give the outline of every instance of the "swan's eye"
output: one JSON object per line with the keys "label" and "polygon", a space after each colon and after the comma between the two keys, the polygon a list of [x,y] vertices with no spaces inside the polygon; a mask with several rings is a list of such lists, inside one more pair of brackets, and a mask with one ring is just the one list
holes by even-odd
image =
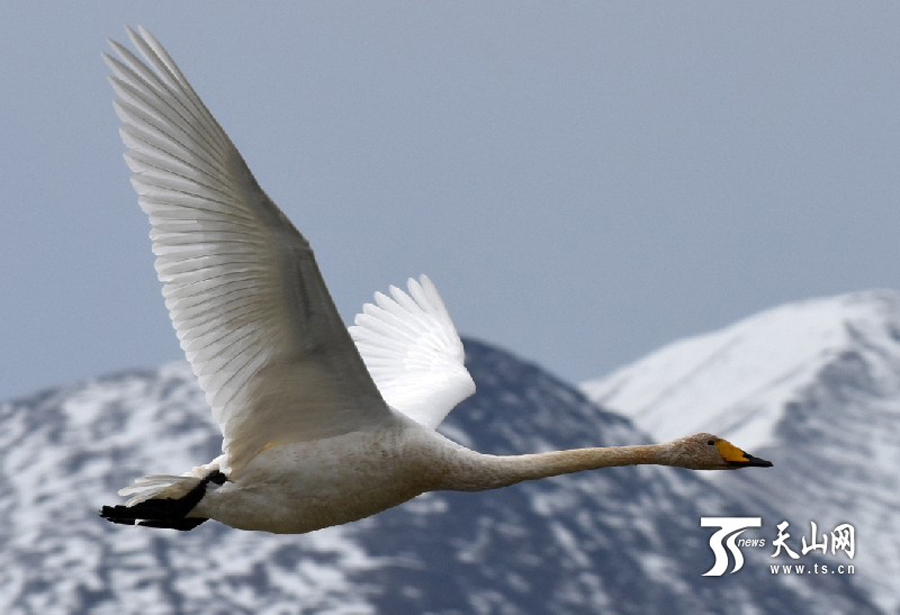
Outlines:
{"label": "swan's eye", "polygon": [[714,440],[709,440],[707,443],[708,445],[713,446],[715,444]]}

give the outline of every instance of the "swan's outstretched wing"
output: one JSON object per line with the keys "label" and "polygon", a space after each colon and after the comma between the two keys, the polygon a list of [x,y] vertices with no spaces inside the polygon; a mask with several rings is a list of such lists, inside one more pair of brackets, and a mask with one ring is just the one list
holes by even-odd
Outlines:
{"label": "swan's outstretched wing", "polygon": [[128,31],[132,41],[146,60],[146,64],[118,43],[110,42],[120,59],[106,57],[114,75],[109,78],[118,96],[115,104],[140,205],[150,217],[152,245],[167,307],[181,343],[225,437],[223,446],[231,470],[236,471],[267,445],[333,436],[388,420],[390,413],[368,373],[328,293],[308,243],[258,185],[241,156],[162,46],[146,30]]}
{"label": "swan's outstretched wing", "polygon": [[363,313],[357,315],[350,332],[364,360],[384,399],[392,406],[422,425],[435,428],[456,405],[475,392],[475,385],[465,366],[463,345],[441,298],[430,279],[423,275],[419,281],[408,279],[408,294],[395,287],[390,287],[390,297],[380,293],[375,294],[375,304],[364,304]]}

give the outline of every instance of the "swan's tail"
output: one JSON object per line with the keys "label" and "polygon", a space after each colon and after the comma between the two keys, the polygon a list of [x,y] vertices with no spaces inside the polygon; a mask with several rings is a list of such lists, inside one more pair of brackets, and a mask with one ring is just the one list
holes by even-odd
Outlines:
{"label": "swan's tail", "polygon": [[100,512],[102,517],[113,523],[161,528],[169,528],[184,531],[190,530],[204,522],[208,518],[187,516],[196,506],[205,495],[209,482],[221,486],[228,478],[217,468],[202,478],[193,475],[183,476],[159,475],[146,477],[136,480],[135,484],[119,491],[119,495],[132,495],[125,505],[103,506]]}

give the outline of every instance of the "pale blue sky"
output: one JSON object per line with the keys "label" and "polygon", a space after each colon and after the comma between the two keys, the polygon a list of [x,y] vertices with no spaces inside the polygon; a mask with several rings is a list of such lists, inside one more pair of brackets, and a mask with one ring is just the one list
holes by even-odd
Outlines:
{"label": "pale blue sky", "polygon": [[0,120],[3,223],[0,227],[0,399],[128,367],[152,366],[181,356],[155,281],[146,223],[129,183],[101,54],[109,37],[124,40],[124,23],[143,23],[164,43],[246,157],[260,182],[310,239],[342,314],[349,319],[372,292],[425,271],[437,282],[462,332],[505,347],[575,381],[599,375],[676,338],[701,332],[783,301],[860,289],[900,286],[900,4],[885,2],[628,2],[4,2],[0,8]]}

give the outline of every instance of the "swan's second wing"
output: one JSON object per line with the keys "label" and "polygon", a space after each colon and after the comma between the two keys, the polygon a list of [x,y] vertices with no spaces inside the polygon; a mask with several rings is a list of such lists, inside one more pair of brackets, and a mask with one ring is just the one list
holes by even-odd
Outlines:
{"label": "swan's second wing", "polygon": [[418,282],[412,279],[408,281],[409,295],[396,287],[390,287],[390,297],[380,293],[375,295],[376,304],[364,304],[363,313],[357,315],[350,332],[384,399],[393,407],[425,426],[435,428],[456,405],[475,392],[475,385],[465,366],[463,345],[441,298],[430,279],[423,275]]}
{"label": "swan's second wing", "polygon": [[139,34],[128,29],[132,41],[147,61],[147,65],[118,43],[111,42],[120,59],[106,57],[114,75],[110,78],[118,97],[115,103],[140,204],[150,218],[153,249],[167,307],[181,344],[225,436],[223,447],[232,471],[237,471],[258,452],[269,445],[333,436],[388,420],[390,413],[368,373],[326,289],[308,243],[258,185],[240,155],[161,45],[142,28]]}

